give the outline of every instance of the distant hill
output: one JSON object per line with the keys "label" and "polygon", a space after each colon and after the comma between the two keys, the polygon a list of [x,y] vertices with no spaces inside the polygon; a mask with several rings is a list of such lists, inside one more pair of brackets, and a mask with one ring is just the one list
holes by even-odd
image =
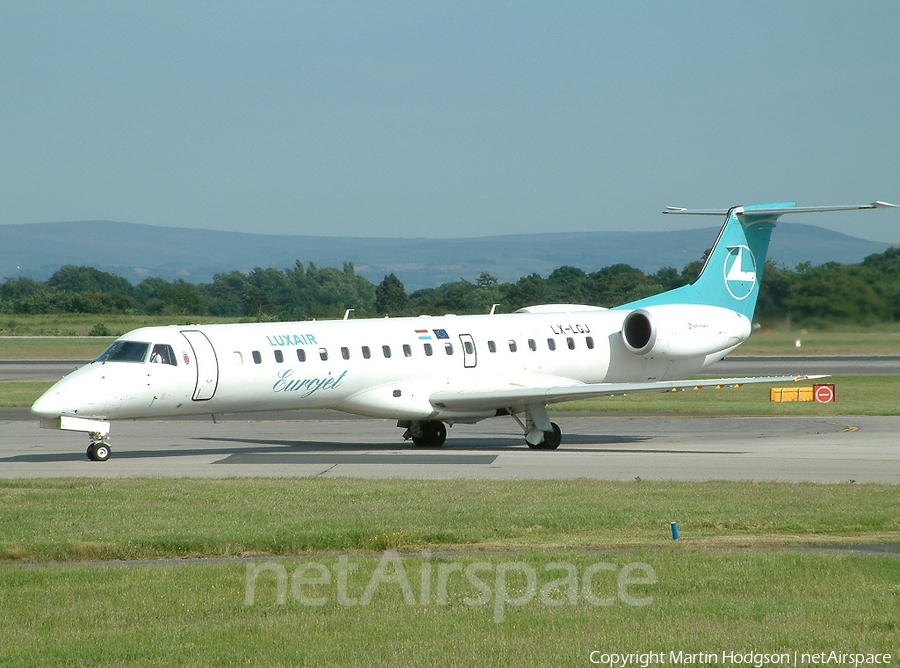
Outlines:
{"label": "distant hill", "polygon": [[[572,265],[590,272],[612,264],[625,263],[650,273],[669,265],[681,270],[687,263],[700,258],[716,239],[717,227],[663,232],[617,232],[551,233],[452,239],[330,237],[241,233],[166,227],[107,221],[0,225],[0,278],[26,276],[44,281],[63,264],[85,265],[120,275],[136,283],[149,276],[200,283],[212,281],[213,274],[235,270],[249,271],[256,267],[290,268],[297,260],[323,267],[353,262],[357,273],[378,284],[386,274],[394,272],[410,291],[461,279],[473,280],[485,271],[506,282],[534,273],[545,276],[561,265]],[[815,226],[796,223],[781,223],[772,238],[769,257],[791,268],[806,260],[814,265],[832,261],[848,264],[860,262],[865,256],[885,250],[888,244],[864,240]]]}

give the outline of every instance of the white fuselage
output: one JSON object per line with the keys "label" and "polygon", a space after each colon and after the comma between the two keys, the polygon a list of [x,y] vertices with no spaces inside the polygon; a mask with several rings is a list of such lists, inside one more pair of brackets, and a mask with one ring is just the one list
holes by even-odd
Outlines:
{"label": "white fuselage", "polygon": [[[87,418],[112,419],[316,408],[329,408],[362,415],[409,420],[475,421],[517,405],[485,406],[463,412],[450,411],[428,400],[434,393],[458,388],[539,387],[583,383],[661,381],[691,376],[741,343],[751,332],[747,318],[718,307],[688,307],[673,319],[660,307],[653,315],[659,323],[652,337],[659,345],[637,352],[627,346],[622,333],[623,321],[632,311],[575,307],[557,312],[325,321],[152,327],[131,331],[119,340],[147,345],[142,356],[138,345],[133,361],[94,361],[61,380],[34,404],[33,411],[42,416],[76,415]],[[174,359],[152,360],[158,347],[168,347]]]}

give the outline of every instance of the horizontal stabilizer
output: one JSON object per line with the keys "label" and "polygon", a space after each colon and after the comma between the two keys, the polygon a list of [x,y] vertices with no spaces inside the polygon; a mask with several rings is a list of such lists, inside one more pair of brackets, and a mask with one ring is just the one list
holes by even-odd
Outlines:
{"label": "horizontal stabilizer", "polygon": [[[752,207],[738,207],[734,210],[739,217],[744,210],[751,211],[755,214],[765,214],[777,216],[793,213],[803,213],[858,210],[882,208],[897,208],[897,205],[881,201],[875,201],[870,204],[858,205],[830,206],[802,207],[775,205],[761,205]],[[669,214],[698,215],[713,215],[724,216],[732,209],[690,209],[670,206],[662,213]]]}

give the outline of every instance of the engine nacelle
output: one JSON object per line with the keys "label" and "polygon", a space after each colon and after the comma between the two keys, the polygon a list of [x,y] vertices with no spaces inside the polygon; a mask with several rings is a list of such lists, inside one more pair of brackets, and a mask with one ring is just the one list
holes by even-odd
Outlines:
{"label": "engine nacelle", "polygon": [[627,349],[637,355],[654,358],[680,359],[697,356],[709,355],[732,348],[746,340],[751,332],[751,323],[746,316],[726,308],[704,305],[672,305],[647,306],[631,312],[625,319],[622,326],[622,339]]}

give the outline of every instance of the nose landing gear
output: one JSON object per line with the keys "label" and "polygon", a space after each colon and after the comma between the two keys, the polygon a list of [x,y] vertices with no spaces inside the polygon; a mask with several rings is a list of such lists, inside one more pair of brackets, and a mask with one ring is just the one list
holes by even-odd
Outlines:
{"label": "nose landing gear", "polygon": [[42,428],[84,432],[88,434],[90,440],[90,444],[85,453],[90,461],[105,461],[110,457],[111,449],[108,440],[110,425],[109,421],[72,415],[62,415],[55,418],[42,417],[40,424]]}

